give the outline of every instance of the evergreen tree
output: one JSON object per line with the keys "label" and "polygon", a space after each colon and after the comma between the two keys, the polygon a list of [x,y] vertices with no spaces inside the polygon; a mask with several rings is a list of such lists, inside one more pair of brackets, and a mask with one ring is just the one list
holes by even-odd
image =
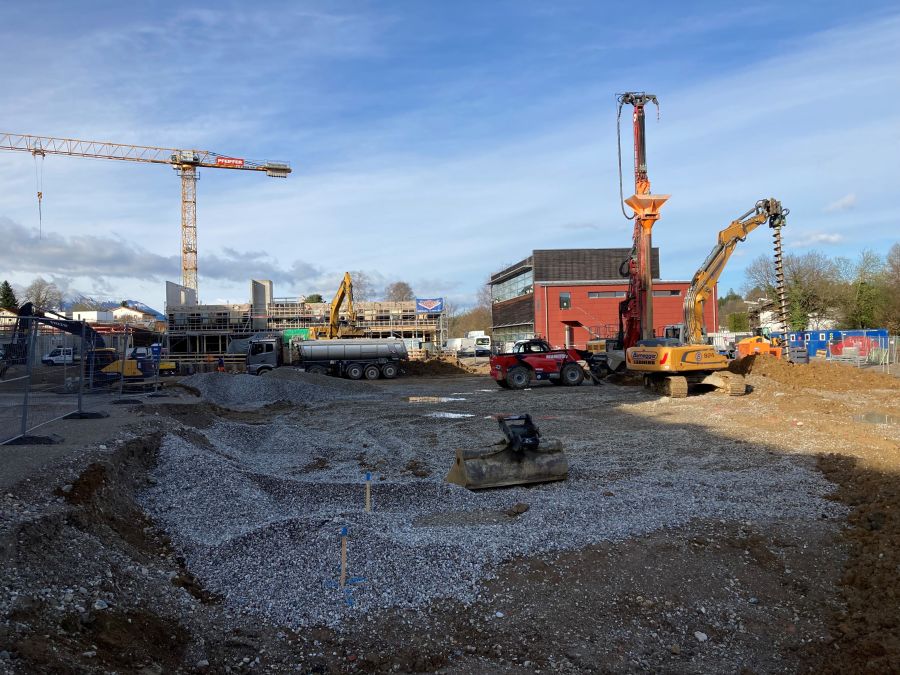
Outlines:
{"label": "evergreen tree", "polygon": [[11,286],[5,279],[0,286],[0,308],[8,310],[13,312],[17,312],[19,305],[15,294]]}

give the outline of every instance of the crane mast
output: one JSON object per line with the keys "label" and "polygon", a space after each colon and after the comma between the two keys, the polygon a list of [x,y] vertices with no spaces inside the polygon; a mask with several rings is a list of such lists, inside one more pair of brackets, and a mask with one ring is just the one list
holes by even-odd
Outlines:
{"label": "crane mast", "polygon": [[56,155],[170,165],[177,171],[181,179],[182,280],[182,285],[198,291],[197,266],[196,192],[197,171],[198,167],[264,172],[270,177],[286,178],[291,172],[290,164],[283,162],[256,162],[203,150],[190,150],[150,146],[129,145],[109,142],[6,133],[0,132],[0,151],[27,152],[35,156]]}
{"label": "crane mast", "polygon": [[639,340],[652,338],[654,333],[652,298],[652,227],[659,218],[659,211],[671,195],[655,195],[651,193],[651,185],[648,175],[646,154],[645,107],[651,103],[659,107],[656,95],[641,92],[627,92],[618,96],[618,114],[620,119],[623,106],[629,105],[633,106],[632,120],[634,144],[634,194],[623,202],[633,209],[633,216],[625,216],[634,219],[633,244],[631,255],[622,266],[622,273],[629,278],[628,292],[619,309],[619,341],[623,349],[633,346]]}

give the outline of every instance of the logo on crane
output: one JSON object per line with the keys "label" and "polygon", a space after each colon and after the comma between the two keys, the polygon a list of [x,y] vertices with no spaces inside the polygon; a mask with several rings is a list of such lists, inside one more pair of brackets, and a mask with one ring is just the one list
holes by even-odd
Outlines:
{"label": "logo on crane", "polygon": [[227,168],[244,168],[244,159],[240,158],[225,157],[219,156],[216,159],[216,165]]}

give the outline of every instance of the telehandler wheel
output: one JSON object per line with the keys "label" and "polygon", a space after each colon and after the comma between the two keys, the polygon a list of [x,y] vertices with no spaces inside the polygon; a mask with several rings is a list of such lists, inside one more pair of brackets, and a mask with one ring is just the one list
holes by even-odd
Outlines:
{"label": "telehandler wheel", "polygon": [[360,364],[354,363],[346,367],[345,373],[348,379],[355,380],[360,380],[364,375],[364,367]]}
{"label": "telehandler wheel", "polygon": [[396,364],[392,363],[387,363],[382,366],[382,374],[385,379],[392,379],[396,378],[399,373],[399,368]]}
{"label": "telehandler wheel", "polygon": [[365,379],[370,380],[375,380],[379,378],[381,374],[381,372],[378,366],[373,364],[370,364],[365,367],[364,372]]}
{"label": "telehandler wheel", "polygon": [[581,385],[584,379],[584,370],[576,363],[567,363],[562,368],[560,372],[560,379],[565,386],[576,386]]}
{"label": "telehandler wheel", "polygon": [[511,389],[523,389],[527,387],[530,382],[531,377],[531,373],[529,369],[523,366],[515,366],[508,371],[506,378],[506,382]]}

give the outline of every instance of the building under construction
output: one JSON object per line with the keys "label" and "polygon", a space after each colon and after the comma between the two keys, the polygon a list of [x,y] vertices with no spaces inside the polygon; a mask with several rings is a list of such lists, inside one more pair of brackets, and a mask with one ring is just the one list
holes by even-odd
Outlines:
{"label": "building under construction", "polygon": [[[247,339],[258,333],[297,330],[299,335],[328,323],[332,303],[309,303],[297,298],[279,298],[274,296],[272,280],[251,280],[250,285],[250,303],[215,305],[198,305],[193,289],[167,281],[166,306],[168,351],[171,356],[188,360],[202,360],[223,355],[244,354]],[[408,349],[438,350],[446,338],[447,320],[442,303],[427,303],[411,300],[398,302],[355,302],[355,326],[367,337],[375,338],[396,337],[406,340]],[[350,322],[346,306],[341,308],[341,322]]]}

